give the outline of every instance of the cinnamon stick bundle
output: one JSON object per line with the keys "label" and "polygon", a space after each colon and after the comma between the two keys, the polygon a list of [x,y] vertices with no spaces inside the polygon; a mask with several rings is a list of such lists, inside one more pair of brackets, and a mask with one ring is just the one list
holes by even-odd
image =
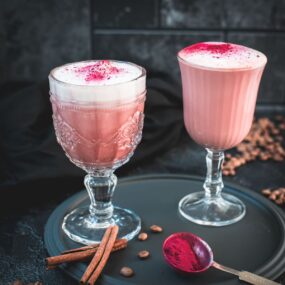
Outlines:
{"label": "cinnamon stick bundle", "polygon": [[92,258],[92,259],[81,279],[80,282],[82,284],[94,285],[96,281],[100,275],[106,264],[111,253],[112,252],[122,249],[127,247],[127,239],[120,239],[116,240],[118,234],[119,228],[117,225],[107,228],[100,244],[89,245],[78,248],[65,251],[60,255],[46,258],[47,269],[54,269],[59,265],[63,263],[67,263],[77,261],[84,261]]}
{"label": "cinnamon stick bundle", "polygon": [[106,264],[115,242],[118,232],[119,229],[117,225],[113,226],[111,226],[107,229],[99,246],[96,253],[93,258],[82,277],[80,281],[81,284],[85,284],[92,285],[95,283],[102,271],[105,265]]}
{"label": "cinnamon stick bundle", "polygon": [[113,247],[119,230],[118,226],[114,226],[111,233],[109,240],[107,242],[104,253],[103,254],[99,263],[94,271],[91,275],[89,280],[87,284],[90,285],[94,285],[96,281],[100,275],[104,268],[107,262]]}

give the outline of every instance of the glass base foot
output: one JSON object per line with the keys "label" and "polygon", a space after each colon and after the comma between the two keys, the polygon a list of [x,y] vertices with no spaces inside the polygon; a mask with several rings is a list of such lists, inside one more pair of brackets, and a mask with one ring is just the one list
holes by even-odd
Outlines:
{"label": "glass base foot", "polygon": [[205,192],[197,192],[186,196],[180,200],[178,209],[181,215],[187,219],[197,224],[212,226],[223,226],[232,224],[239,221],[245,216],[246,210],[245,206],[242,201],[235,197],[229,194],[222,193],[219,198],[211,199],[205,197]]}
{"label": "glass base foot", "polygon": [[[103,224],[97,224],[90,217],[89,207],[82,207],[74,210],[70,213],[66,215],[63,221],[62,228],[68,237],[74,241],[87,245],[97,243],[99,244],[106,229],[110,224],[107,223]],[[133,212],[129,210],[117,207],[114,208],[113,216],[111,222],[113,224],[117,224],[119,228],[118,238],[125,238],[130,240],[140,232],[141,226],[141,221],[138,215]]]}

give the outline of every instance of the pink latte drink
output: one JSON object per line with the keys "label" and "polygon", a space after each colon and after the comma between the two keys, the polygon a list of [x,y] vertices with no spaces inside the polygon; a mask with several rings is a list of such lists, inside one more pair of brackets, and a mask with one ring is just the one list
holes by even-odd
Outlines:
{"label": "pink latte drink", "polygon": [[186,47],[178,53],[178,58],[181,71],[183,90],[184,120],[187,131],[196,142],[209,149],[222,150],[232,148],[242,141],[248,133],[252,124],[258,90],[261,77],[267,60],[265,55],[255,50],[239,45],[229,43],[217,42],[203,42]]}
{"label": "pink latte drink", "polygon": [[53,110],[53,118],[57,139],[72,162],[86,170],[93,169],[95,164],[98,169],[111,168],[115,165],[119,166],[128,160],[141,138],[145,93],[145,73],[144,69],[134,64],[119,61],[97,60],[68,64],[54,69],[49,76],[51,99]]}

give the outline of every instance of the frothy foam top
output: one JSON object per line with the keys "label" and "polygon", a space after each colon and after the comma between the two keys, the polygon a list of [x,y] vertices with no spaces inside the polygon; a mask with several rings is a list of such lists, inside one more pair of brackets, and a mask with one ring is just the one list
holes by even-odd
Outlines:
{"label": "frothy foam top", "polygon": [[144,69],[137,65],[127,62],[103,60],[92,60],[94,61],[77,62],[61,66],[52,70],[49,77],[50,89],[50,94],[61,101],[83,103],[83,104],[88,103],[106,103],[119,104],[124,103],[127,101],[134,100],[146,92],[146,74]]}
{"label": "frothy foam top", "polygon": [[262,53],[256,50],[240,45],[230,43],[218,42],[201,42],[187,47],[181,50],[178,54],[180,58],[191,64],[201,67],[213,69],[250,69],[259,67],[265,65],[267,60],[266,56]]}
{"label": "frothy foam top", "polygon": [[91,61],[72,63],[59,67],[54,70],[53,75],[56,79],[66,83],[77,85],[99,86],[104,85],[111,85],[119,83],[127,82],[137,78],[142,74],[142,70],[137,66],[124,62],[105,60],[95,60]]}

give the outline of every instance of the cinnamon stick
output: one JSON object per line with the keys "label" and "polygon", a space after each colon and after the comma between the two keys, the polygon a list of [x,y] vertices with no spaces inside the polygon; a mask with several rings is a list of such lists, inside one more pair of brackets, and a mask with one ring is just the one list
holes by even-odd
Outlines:
{"label": "cinnamon stick", "polygon": [[61,255],[72,253],[77,252],[83,251],[91,249],[98,248],[99,244],[100,243],[96,243],[96,244],[89,245],[81,247],[68,250],[61,252]]}
{"label": "cinnamon stick", "polygon": [[[61,255],[46,258],[47,270],[53,269],[57,266],[63,263],[68,263],[78,261],[78,262],[83,261],[89,260],[97,252],[99,245],[98,243],[97,246],[91,249],[85,250],[80,250],[81,248],[76,249],[73,251],[71,250],[66,252]],[[114,244],[113,249],[112,247],[112,252],[114,252],[127,247],[127,239],[118,239]],[[85,247],[82,247],[83,249],[88,247],[89,246]]]}
{"label": "cinnamon stick", "polygon": [[85,284],[96,267],[100,261],[102,257],[109,239],[113,228],[112,226],[109,226],[105,232],[101,242],[97,250],[97,251],[89,265],[83,275],[80,281],[81,284]]}
{"label": "cinnamon stick", "polygon": [[[95,243],[97,244],[93,244],[81,247],[68,250],[61,252],[61,255],[77,252],[79,252],[91,249],[98,248],[98,247],[100,243]],[[127,243],[127,239],[118,239],[121,240],[125,240]],[[116,240],[115,244],[116,246],[116,242],[119,240]]]}
{"label": "cinnamon stick", "polygon": [[52,270],[57,268],[57,265],[46,265],[46,270]]}
{"label": "cinnamon stick", "polygon": [[96,281],[100,275],[107,262],[113,247],[119,230],[118,226],[114,226],[111,233],[110,237],[106,245],[105,250],[101,259],[98,265],[92,274],[87,284],[90,285],[94,285]]}

